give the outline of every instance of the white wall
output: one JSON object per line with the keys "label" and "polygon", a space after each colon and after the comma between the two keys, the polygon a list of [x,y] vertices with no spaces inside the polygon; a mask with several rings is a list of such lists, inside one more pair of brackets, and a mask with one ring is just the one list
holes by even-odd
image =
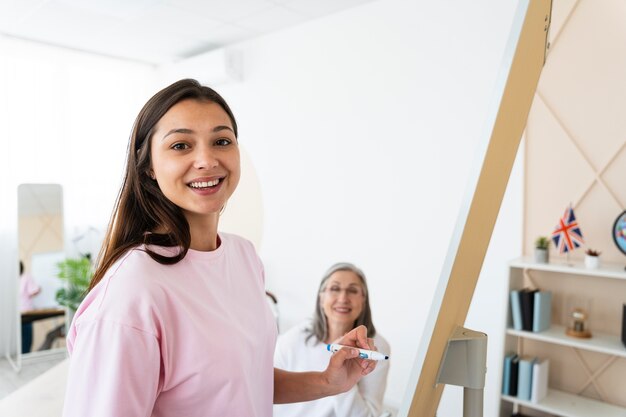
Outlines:
{"label": "white wall", "polygon": [[0,136],[0,169],[2,204],[0,208],[0,298],[0,356],[12,347],[7,346],[10,328],[15,325],[17,318],[17,186],[21,183],[58,183],[63,186],[64,208],[65,249],[68,255],[76,254],[71,239],[76,232],[90,226],[105,230],[120,184],[128,138],[134,117],[155,88],[155,71],[153,67],[85,54],[8,38],[0,38],[0,122],[3,130]]}
{"label": "white wall", "polygon": [[[394,407],[401,403],[421,334],[463,193],[475,143],[481,132],[515,8],[515,2],[485,1],[422,2],[382,0],[239,45],[244,55],[244,82],[217,86],[233,108],[240,125],[240,142],[247,148],[259,176],[264,204],[263,238],[259,249],[266,266],[268,288],[279,296],[282,331],[312,314],[319,279],[326,268],[336,261],[351,261],[362,267],[369,279],[376,327],[392,343],[392,361],[386,401]],[[503,308],[486,304],[503,296],[507,260],[519,254],[519,207],[514,198],[506,207],[508,216],[498,222],[498,246],[491,248],[467,325],[499,338],[503,328]],[[499,385],[499,364],[490,362],[485,415],[495,415]],[[461,395],[444,396],[439,416],[460,415]],[[490,351],[499,354],[500,348],[495,348],[491,338]]]}

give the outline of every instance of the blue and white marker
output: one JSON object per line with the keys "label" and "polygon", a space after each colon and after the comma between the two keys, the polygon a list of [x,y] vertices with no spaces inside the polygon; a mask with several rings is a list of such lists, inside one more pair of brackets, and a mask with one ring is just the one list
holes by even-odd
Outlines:
{"label": "blue and white marker", "polygon": [[341,345],[337,344],[327,344],[327,350],[334,353],[340,350],[341,348],[356,349],[359,351],[359,357],[363,359],[372,360],[388,360],[389,356],[379,352],[346,346]]}

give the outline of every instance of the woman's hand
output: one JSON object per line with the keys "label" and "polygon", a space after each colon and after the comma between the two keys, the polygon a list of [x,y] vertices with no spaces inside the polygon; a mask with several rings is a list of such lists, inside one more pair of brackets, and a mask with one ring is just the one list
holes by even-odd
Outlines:
{"label": "woman's hand", "polygon": [[367,330],[365,326],[359,326],[334,342],[348,347],[342,348],[331,356],[328,366],[323,372],[291,372],[275,368],[274,373],[274,404],[309,401],[348,391],[364,376],[372,372],[376,365],[376,361],[372,361],[361,359],[357,349],[351,349],[355,347],[371,350],[376,350],[372,340],[367,338]]}
{"label": "woman's hand", "polygon": [[[376,366],[376,361],[366,360],[359,358],[358,350],[346,348],[342,348],[331,356],[328,367],[323,373],[326,380],[330,387],[338,393],[345,392],[352,388],[362,377],[372,372]],[[334,342],[345,346],[354,347],[370,350],[376,350],[371,339],[367,339],[367,330],[365,326],[359,326]]]}

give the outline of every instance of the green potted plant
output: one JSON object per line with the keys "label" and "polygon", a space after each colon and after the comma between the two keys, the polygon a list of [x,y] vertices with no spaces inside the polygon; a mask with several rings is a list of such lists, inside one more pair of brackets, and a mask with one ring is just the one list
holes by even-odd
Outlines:
{"label": "green potted plant", "polygon": [[535,241],[535,249],[534,254],[536,263],[548,263],[549,259],[549,251],[550,239],[545,236],[538,236]]}
{"label": "green potted plant", "polygon": [[57,277],[67,284],[56,292],[56,300],[59,304],[68,308],[69,315],[72,316],[85,296],[93,273],[91,263],[89,257],[69,258],[57,264],[58,270]]}

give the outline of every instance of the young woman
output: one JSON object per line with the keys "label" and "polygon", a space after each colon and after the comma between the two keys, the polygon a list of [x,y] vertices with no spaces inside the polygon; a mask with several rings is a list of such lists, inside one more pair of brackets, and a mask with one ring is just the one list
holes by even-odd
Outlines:
{"label": "young woman", "polygon": [[[263,267],[251,243],[237,236],[218,232],[219,215],[238,184],[240,173],[237,127],[233,113],[220,95],[192,80],[181,80],[160,91],[148,101],[136,119],[130,139],[125,176],[88,294],[76,313],[67,340],[71,357],[64,411],[64,417],[215,416],[272,416],[272,402],[307,401],[349,390],[360,378],[374,370],[374,363],[358,359],[356,349],[344,349],[333,356],[324,371],[295,373],[273,368],[272,360],[276,336],[276,325],[265,299]],[[369,348],[366,328],[362,326],[344,335],[341,344]]]}
{"label": "young woman", "polygon": [[[316,369],[323,370],[327,364],[329,354],[324,345],[331,343],[356,326],[365,325],[377,349],[388,355],[390,350],[387,341],[375,331],[370,308],[367,284],[364,273],[351,263],[339,263],[332,266],[323,276],[316,299],[316,306],[313,320],[301,323],[280,336],[277,343],[274,362],[274,366],[293,371]],[[309,402],[274,406],[274,417],[324,416],[329,417],[379,417],[382,413],[384,396],[389,366],[389,361],[382,361],[372,373],[358,382],[358,384],[345,393]]]}

